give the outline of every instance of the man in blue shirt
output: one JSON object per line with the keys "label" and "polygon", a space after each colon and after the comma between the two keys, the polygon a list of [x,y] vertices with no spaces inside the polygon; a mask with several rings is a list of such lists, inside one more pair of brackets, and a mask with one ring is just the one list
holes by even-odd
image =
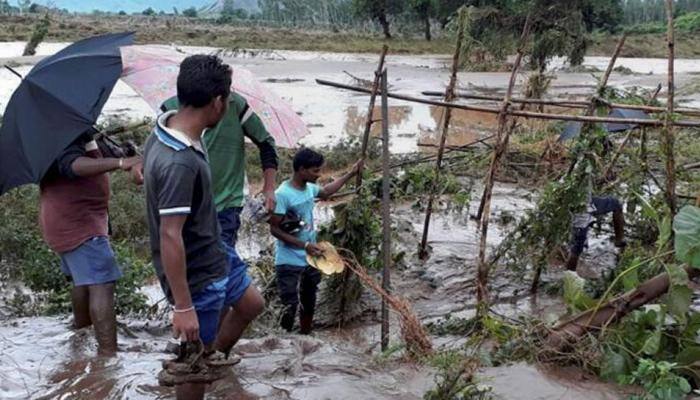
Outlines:
{"label": "man in blue shirt", "polygon": [[[276,191],[276,207],[270,219],[272,235],[278,239],[275,257],[277,283],[281,301],[285,307],[281,320],[281,326],[288,331],[292,330],[298,306],[301,302],[300,317],[300,332],[305,335],[311,332],[317,289],[320,279],[319,271],[308,265],[306,258],[307,253],[313,256],[320,256],[323,252],[316,244],[316,232],[313,215],[315,198],[326,199],[335,193],[362,168],[362,160],[355,163],[351,171],[327,185],[321,186],[315,184],[321,175],[324,158],[321,154],[307,148],[303,148],[295,154],[293,161],[294,172],[292,178],[283,182]],[[298,220],[298,223],[288,224],[289,220]],[[285,227],[289,225],[294,225],[293,230]]]}

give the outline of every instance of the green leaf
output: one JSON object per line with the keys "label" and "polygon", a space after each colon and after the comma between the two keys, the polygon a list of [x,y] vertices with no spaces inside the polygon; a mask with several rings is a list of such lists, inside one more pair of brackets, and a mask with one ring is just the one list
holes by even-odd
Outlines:
{"label": "green leaf", "polygon": [[[626,292],[627,291],[638,288],[640,282],[638,274],[638,269],[633,269],[621,277],[622,279],[623,286]],[[639,259],[635,259],[632,263],[633,265],[639,263]]]}
{"label": "green leaf", "polygon": [[692,290],[686,286],[676,285],[671,287],[671,289],[666,297],[667,310],[680,322],[684,324],[686,321],[686,314],[688,311],[692,302]]}
{"label": "green leaf", "polygon": [[629,363],[627,358],[621,354],[616,352],[611,351],[605,353],[600,373],[600,375],[603,379],[619,383],[623,383],[625,377],[629,372]]}
{"label": "green leaf", "polygon": [[654,331],[645,341],[642,350],[645,354],[650,355],[655,355],[659,351],[661,340],[661,330]]}
{"label": "green leaf", "polygon": [[572,271],[566,271],[563,280],[563,292],[564,300],[571,310],[576,311],[581,311],[586,310],[594,306],[595,302],[584,290],[585,280]]}
{"label": "green leaf", "polygon": [[700,208],[692,206],[684,206],[674,218],[673,228],[675,233],[675,240],[674,245],[677,258],[682,262],[687,263],[694,268],[700,268]]}
{"label": "green leaf", "polygon": [[687,273],[684,268],[674,264],[670,264],[666,268],[669,274],[670,282],[670,287],[677,286],[688,286],[689,280]]}
{"label": "green leaf", "polygon": [[698,362],[700,362],[700,346],[693,346],[682,349],[682,351],[678,353],[676,360],[677,364],[684,366],[688,366]]}

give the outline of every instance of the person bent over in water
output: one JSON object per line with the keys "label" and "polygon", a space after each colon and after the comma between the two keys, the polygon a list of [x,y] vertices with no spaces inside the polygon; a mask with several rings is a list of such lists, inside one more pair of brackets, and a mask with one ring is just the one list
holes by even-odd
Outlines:
{"label": "person bent over in water", "polygon": [[592,224],[593,218],[611,213],[613,217],[614,241],[615,246],[619,248],[623,248],[627,245],[624,239],[624,220],[623,207],[619,200],[613,197],[599,197],[593,196],[586,212],[575,214],[573,219],[569,257],[566,263],[566,268],[572,271],[576,271],[580,255],[583,251],[586,245],[590,225]]}

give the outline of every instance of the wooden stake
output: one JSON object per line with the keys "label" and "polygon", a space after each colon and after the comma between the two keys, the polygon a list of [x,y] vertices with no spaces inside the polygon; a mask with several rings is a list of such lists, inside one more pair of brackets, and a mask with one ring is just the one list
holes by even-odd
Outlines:
{"label": "wooden stake", "polygon": [[[506,115],[524,118],[565,121],[574,121],[592,123],[608,123],[631,124],[646,126],[663,126],[665,121],[653,119],[635,119],[604,117],[597,117],[581,115],[571,115],[533,112],[517,110],[507,110]],[[492,114],[500,114],[501,110],[499,108],[435,101],[417,97],[388,92],[387,97],[410,102],[463,110],[481,112]],[[320,79],[316,79],[316,82],[321,85],[334,87],[362,93],[370,94],[372,90],[364,88]],[[700,121],[681,120],[679,121],[670,121],[674,126],[681,127],[697,128],[700,127]]]}
{"label": "wooden stake", "polygon": [[[372,86],[370,97],[366,122],[362,142],[361,153],[361,157],[363,160],[366,156],[369,140],[372,125],[374,121],[373,120],[374,109],[377,92],[379,88],[379,84],[384,66],[385,57],[388,50],[388,46],[384,45],[381,51],[377,70],[375,71],[375,75]],[[362,168],[358,172],[356,180],[356,188],[358,191],[362,183]]]}
{"label": "wooden stake", "polygon": [[[604,178],[607,177],[614,166],[621,153],[624,149],[632,135],[635,129],[631,129],[626,136],[614,154],[609,163],[605,169],[602,175]],[[660,89],[660,85],[657,89],[647,101],[647,103],[652,103],[656,98]],[[641,127],[641,137],[644,137],[646,134],[645,129],[647,128]]]}
{"label": "wooden stake", "polygon": [[495,174],[500,164],[500,159],[507,149],[509,140],[510,132],[506,132],[508,112],[509,107],[518,72],[524,53],[526,42],[529,36],[532,20],[532,16],[528,14],[520,39],[518,51],[511,73],[509,84],[500,111],[498,121],[497,142],[496,147],[493,153],[489,171],[486,177],[484,196],[485,200],[481,222],[481,232],[479,252],[479,260],[477,276],[477,317],[484,317],[488,309],[488,281],[489,265],[485,262],[486,250],[486,244],[490,214],[492,191],[494,183]]}
{"label": "wooden stake", "polygon": [[[424,223],[422,238],[419,248],[419,258],[423,259],[427,258],[427,248],[428,234],[434,199],[437,193],[442,169],[442,164],[445,147],[451,116],[452,108],[444,108],[443,122],[435,169],[435,176],[431,185],[432,189],[429,194]],[[461,9],[456,47],[453,56],[450,80],[445,93],[445,102],[449,103],[453,101],[455,97],[454,90],[457,80],[457,71],[459,67],[459,62],[464,32],[465,15],[465,11]]]}
{"label": "wooden stake", "polygon": [[674,44],[674,31],[673,0],[666,0],[667,24],[668,60],[668,89],[667,108],[664,127],[663,143],[666,160],[666,201],[671,216],[675,215],[676,208],[675,177],[675,165],[674,146],[675,142],[674,133],[674,127],[672,122],[674,111],[674,63],[675,59]]}
{"label": "wooden stake", "polygon": [[[382,94],[381,99],[382,127],[382,137],[383,141],[382,152],[382,219],[383,231],[382,252],[383,264],[382,287],[386,293],[390,293],[391,242],[390,189],[390,180],[391,178],[389,164],[390,160],[389,147],[389,137],[388,126],[389,122],[388,113],[387,84],[387,72],[385,68],[381,75]],[[389,342],[389,320],[388,307],[385,298],[382,296],[382,303],[381,314],[382,318],[381,333],[381,347],[382,351],[387,351]]]}
{"label": "wooden stake", "polygon": [[[368,110],[362,142],[360,159],[364,159],[366,157],[372,124],[376,121],[373,119],[376,96],[378,92],[386,55],[388,51],[388,45],[383,45],[379,60],[378,67],[375,74],[371,89]],[[343,273],[343,280],[341,286],[341,298],[339,306],[339,312],[341,315],[341,326],[344,322],[344,317],[347,299],[347,286],[351,278],[351,271],[346,269]],[[362,184],[363,169],[360,169],[357,175],[355,192],[359,191]]]}

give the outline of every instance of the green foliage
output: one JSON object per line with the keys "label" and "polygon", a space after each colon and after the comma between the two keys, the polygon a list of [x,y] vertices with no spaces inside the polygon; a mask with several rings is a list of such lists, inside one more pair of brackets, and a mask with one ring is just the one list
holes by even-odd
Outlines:
{"label": "green foliage", "polygon": [[569,310],[572,314],[590,309],[595,305],[595,300],[585,292],[585,286],[586,280],[582,278],[572,271],[566,271],[563,281],[563,298]]}
{"label": "green foliage", "polygon": [[44,39],[48,32],[51,22],[48,13],[44,15],[44,17],[35,23],[32,34],[23,51],[23,56],[31,56],[35,55],[37,47]]}
{"label": "green foliage", "polygon": [[486,400],[493,399],[492,389],[490,386],[479,384],[474,375],[478,361],[455,352],[446,352],[434,356],[432,362],[438,370],[438,372],[435,378],[436,386],[424,394],[423,400]]}
{"label": "green foliage", "polygon": [[700,12],[692,12],[679,16],[681,17],[676,18],[674,22],[675,28],[682,32],[696,32],[700,31]]}
{"label": "green foliage", "polygon": [[196,8],[195,7],[192,7],[185,9],[182,11],[182,15],[189,18],[196,18],[198,17],[198,13]]}
{"label": "green foliage", "polygon": [[141,14],[145,16],[152,16],[156,15],[156,11],[153,8],[149,7],[148,8],[142,11]]}
{"label": "green foliage", "polygon": [[684,378],[678,375],[675,371],[677,364],[664,361],[656,362],[652,360],[641,359],[637,368],[627,380],[627,383],[642,385],[646,392],[644,395],[637,395],[630,398],[632,400],[673,400],[680,399],[691,392],[691,387],[688,381]]}
{"label": "green foliage", "polygon": [[692,206],[684,206],[674,218],[673,229],[675,233],[675,252],[679,261],[686,263],[695,268],[700,268],[700,208]]}

